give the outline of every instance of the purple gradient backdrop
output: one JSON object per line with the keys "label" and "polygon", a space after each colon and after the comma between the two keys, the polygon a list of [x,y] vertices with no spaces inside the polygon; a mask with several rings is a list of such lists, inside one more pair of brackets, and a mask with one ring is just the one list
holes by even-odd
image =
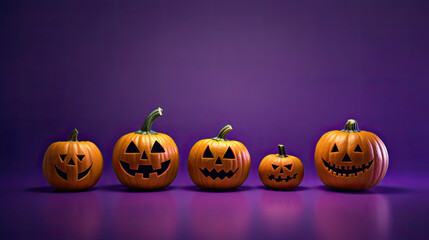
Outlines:
{"label": "purple gradient backdrop", "polygon": [[[98,187],[110,190],[118,183],[111,167],[111,157],[114,144],[124,134],[138,130],[147,114],[158,106],[164,108],[164,115],[155,122],[154,129],[170,135],[178,145],[181,159],[179,174],[173,185],[173,191],[160,193],[174,198],[178,219],[187,220],[178,227],[194,223],[180,208],[185,205],[192,211],[205,206],[193,203],[205,200],[207,194],[192,192],[197,200],[188,197],[192,183],[187,174],[186,160],[190,149],[198,139],[213,137],[227,123],[235,129],[227,136],[245,143],[252,157],[252,169],[245,187],[261,186],[257,176],[257,167],[263,156],[275,152],[277,144],[284,144],[288,153],[300,157],[305,167],[304,187],[310,187],[309,191],[295,193],[289,205],[304,209],[296,214],[304,216],[298,229],[305,229],[304,223],[317,221],[317,213],[312,219],[313,209],[320,203],[332,202],[335,194],[322,189],[315,173],[313,156],[316,143],[320,136],[327,131],[342,128],[348,118],[357,118],[361,128],[378,134],[387,146],[390,157],[390,166],[385,179],[373,195],[355,195],[357,199],[374,201],[381,205],[400,206],[415,193],[403,189],[415,188],[427,193],[419,196],[429,201],[427,183],[427,160],[429,101],[427,95],[429,72],[429,4],[424,1],[308,1],[17,1],[0,4],[0,104],[2,112],[0,117],[2,177],[15,182],[11,185],[2,184],[7,189],[31,189],[6,196],[7,201],[20,200],[6,212],[14,216],[19,204],[28,204],[29,193],[36,201],[28,208],[33,218],[40,218],[40,205],[45,203],[46,182],[43,178],[41,164],[44,152],[53,141],[65,140],[75,126],[80,132],[79,139],[91,141],[98,145],[104,156],[105,169]],[[255,201],[266,194],[268,204],[282,194],[257,189],[235,196],[250,200],[249,208],[255,207],[263,212],[271,212]],[[127,192],[117,196],[110,191],[95,191],[72,195],[82,202],[92,197],[101,202],[108,197],[123,198],[121,212],[127,212]],[[46,211],[54,215],[60,208],[56,202],[68,199],[61,194],[51,195],[52,207]],[[389,219],[390,215],[410,219],[405,212],[392,212],[392,206],[374,218]],[[100,216],[112,203],[99,203],[88,218]],[[416,200],[413,218],[423,210],[422,201]],[[418,225],[415,232],[398,231],[408,237],[424,229]],[[364,207],[355,198],[356,214]],[[397,193],[396,200],[383,196],[387,193]],[[187,237],[192,231],[182,230],[177,233]],[[100,222],[101,229],[107,229],[110,223]],[[111,229],[95,236],[109,236]],[[388,233],[379,238],[402,236]],[[263,236],[255,228],[251,236]],[[386,230],[402,223],[387,224]],[[245,206],[236,213],[246,215]],[[215,195],[220,199],[234,193]],[[56,235],[44,232],[43,237],[48,238]],[[350,195],[341,195],[345,203]],[[307,199],[319,198],[323,200],[314,202]],[[320,236],[309,233],[304,237]],[[251,214],[252,220],[260,215]]]}

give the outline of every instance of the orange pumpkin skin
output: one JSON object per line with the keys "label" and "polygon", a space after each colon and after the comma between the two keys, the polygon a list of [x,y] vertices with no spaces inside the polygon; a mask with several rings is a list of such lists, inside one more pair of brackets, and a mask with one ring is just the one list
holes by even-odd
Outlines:
{"label": "orange pumpkin skin", "polygon": [[346,124],[344,129],[340,131],[331,131],[323,135],[317,143],[315,153],[315,162],[317,174],[322,182],[329,187],[334,188],[348,190],[362,190],[371,188],[377,185],[384,177],[387,171],[389,158],[386,147],[379,137],[370,132],[359,130],[357,122],[351,119]]}
{"label": "orange pumpkin skin", "polygon": [[154,132],[151,128],[153,120],[162,115],[162,109],[158,108],[151,113],[146,119],[143,125],[142,130],[122,136],[116,143],[113,151],[112,162],[114,171],[119,181],[124,185],[132,189],[152,190],[166,187],[173,182],[177,175],[179,164],[179,158],[178,149],[173,139],[166,134]]}
{"label": "orange pumpkin skin", "polygon": [[298,186],[301,182],[304,176],[304,170],[303,166],[301,162],[297,157],[290,155],[285,155],[284,145],[279,145],[279,154],[271,154],[265,157],[261,162],[258,169],[259,177],[262,183],[268,187],[276,189],[282,189],[284,190],[293,189]]}
{"label": "orange pumpkin skin", "polygon": [[225,135],[232,130],[232,126],[228,125],[222,129],[217,137],[212,139],[204,139],[197,142],[191,149],[188,160],[188,169],[190,177],[197,186],[205,189],[224,190],[237,188],[247,179],[250,169],[250,155],[246,147],[241,142],[228,140],[225,139]]}
{"label": "orange pumpkin skin", "polygon": [[45,153],[43,160],[43,169],[44,175],[50,185],[58,190],[67,191],[76,191],[88,189],[95,185],[97,183],[101,176],[103,168],[103,160],[101,152],[94,143],[87,141],[77,141],[78,131],[75,129],[72,133],[67,141],[56,142],[50,145]]}

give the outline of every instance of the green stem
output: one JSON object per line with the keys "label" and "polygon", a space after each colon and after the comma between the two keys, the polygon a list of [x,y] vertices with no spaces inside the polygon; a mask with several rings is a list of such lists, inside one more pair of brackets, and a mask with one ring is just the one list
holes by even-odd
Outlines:
{"label": "green stem", "polygon": [[226,134],[232,130],[232,126],[230,125],[226,125],[226,126],[222,128],[217,136],[218,137],[213,138],[214,140],[223,141],[228,141],[225,138]]}
{"label": "green stem", "polygon": [[285,154],[285,149],[284,145],[280,145],[280,144],[278,145],[279,155],[277,156],[282,157],[287,157],[286,152]]}
{"label": "green stem", "polygon": [[135,133],[142,134],[156,134],[156,132],[152,130],[152,125],[155,119],[162,115],[162,111],[163,111],[161,108],[157,108],[150,113],[145,120],[140,130]]}
{"label": "green stem", "polygon": [[75,128],[70,135],[67,141],[73,142],[74,141],[78,141],[77,138],[78,134],[78,130]]}
{"label": "green stem", "polygon": [[357,121],[353,119],[349,119],[346,123],[344,129],[340,131],[351,133],[352,132],[360,132]]}

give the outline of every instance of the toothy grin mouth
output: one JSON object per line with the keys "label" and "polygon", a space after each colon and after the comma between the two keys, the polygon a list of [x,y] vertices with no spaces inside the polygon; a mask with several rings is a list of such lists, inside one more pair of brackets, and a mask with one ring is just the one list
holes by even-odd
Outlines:
{"label": "toothy grin mouth", "polygon": [[[64,172],[61,170],[55,165],[54,166],[56,171],[59,176],[65,180],[68,181],[68,176],[66,172]],[[86,176],[89,172],[92,166],[92,163],[89,168],[84,171],[80,173],[78,173],[78,179],[76,180],[80,180]]]}
{"label": "toothy grin mouth", "polygon": [[358,176],[356,175],[361,172],[363,173],[367,170],[372,166],[373,160],[366,164],[362,164],[361,166],[337,166],[334,164],[332,164],[332,165],[323,159],[322,160],[327,170],[330,171],[331,174],[336,174],[338,177],[339,173],[342,177],[349,177],[349,174],[352,178],[354,174],[354,176]]}
{"label": "toothy grin mouth", "polygon": [[290,176],[286,176],[288,177],[284,178],[280,176],[276,177],[273,175],[268,175],[268,179],[271,180],[276,180],[274,181],[279,182],[283,181],[287,182],[293,179],[296,179],[296,176],[299,174],[295,173],[292,177]]}
{"label": "toothy grin mouth", "polygon": [[223,170],[219,171],[219,172],[215,169],[213,169],[210,171],[206,168],[202,169],[200,169],[200,170],[206,178],[207,177],[211,177],[214,181],[216,178],[220,178],[222,181],[226,176],[228,179],[230,178],[238,171],[238,167],[235,171],[230,170],[227,172]]}
{"label": "toothy grin mouth", "polygon": [[139,173],[143,175],[143,178],[149,178],[150,173],[155,173],[155,171],[159,177],[161,175],[169,168],[171,160],[169,160],[161,163],[161,168],[159,169],[153,169],[153,166],[151,165],[138,165],[138,169],[136,170],[134,170],[130,168],[130,164],[122,161],[120,161],[122,167],[125,172],[132,176],[135,176],[136,173]]}

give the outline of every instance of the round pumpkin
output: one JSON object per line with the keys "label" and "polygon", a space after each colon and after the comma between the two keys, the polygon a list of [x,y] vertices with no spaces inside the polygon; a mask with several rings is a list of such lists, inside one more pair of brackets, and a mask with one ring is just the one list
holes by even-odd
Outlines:
{"label": "round pumpkin", "polygon": [[77,141],[78,131],[74,129],[67,141],[55,142],[48,147],[43,159],[43,171],[46,179],[51,186],[58,190],[73,191],[85,190],[95,185],[101,177],[103,166],[103,160],[101,152],[94,143],[87,141]]}
{"label": "round pumpkin", "polygon": [[152,130],[153,121],[157,118],[162,115],[162,109],[158,108],[150,113],[143,123],[141,130],[131,133],[125,135],[120,138],[115,145],[112,158],[113,168],[117,177],[122,184],[130,188],[135,189],[149,190],[163,188],[167,186],[173,182],[177,174],[179,165],[179,155],[177,147],[175,143],[171,137],[165,134],[156,132]]}
{"label": "round pumpkin", "polygon": [[198,187],[208,189],[216,189],[220,190],[233,189],[239,186],[247,179],[250,169],[250,154],[244,145],[240,142],[225,139],[226,134],[232,130],[231,125],[226,125],[219,133],[217,137],[210,139],[204,139],[197,142],[191,149],[188,160],[188,168],[189,174],[192,180]]}
{"label": "round pumpkin", "polygon": [[356,120],[350,119],[347,122],[343,130],[339,131],[331,131],[323,135],[317,143],[315,153],[315,164],[317,173],[321,181],[326,185],[333,188],[348,190],[362,190],[371,188],[377,185],[382,180],[386,173],[389,159],[386,147],[380,138],[373,133],[366,131],[360,131]]}
{"label": "round pumpkin", "polygon": [[271,154],[265,157],[261,162],[258,169],[259,177],[263,184],[270,188],[279,189],[292,189],[298,186],[301,182],[303,178],[304,174],[304,170],[303,166],[301,162],[297,157],[290,155],[286,155],[284,146],[278,144],[279,154]]}

